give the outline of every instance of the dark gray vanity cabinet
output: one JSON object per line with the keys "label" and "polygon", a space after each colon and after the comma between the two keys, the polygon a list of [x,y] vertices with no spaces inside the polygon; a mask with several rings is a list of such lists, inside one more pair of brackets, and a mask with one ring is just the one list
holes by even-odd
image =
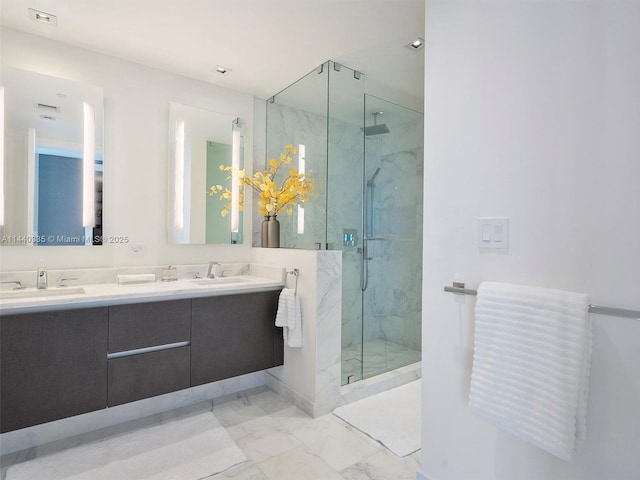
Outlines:
{"label": "dark gray vanity cabinet", "polygon": [[108,406],[113,406],[179,390],[189,388],[190,382],[191,300],[187,299],[113,306],[109,308]]}
{"label": "dark gray vanity cabinet", "polygon": [[191,382],[191,386],[195,386],[273,367],[283,363],[283,346],[282,329],[274,326],[280,290],[273,291],[192,299]]}
{"label": "dark gray vanity cabinet", "polygon": [[7,315],[0,316],[0,431],[5,432],[105,408],[107,401],[107,341],[108,313],[107,308],[89,308],[83,309]]}
{"label": "dark gray vanity cabinet", "polygon": [[115,305],[105,307],[0,315],[0,431],[5,432],[106,408],[272,367],[283,363],[284,348],[281,328],[274,327],[280,289],[275,291]]}

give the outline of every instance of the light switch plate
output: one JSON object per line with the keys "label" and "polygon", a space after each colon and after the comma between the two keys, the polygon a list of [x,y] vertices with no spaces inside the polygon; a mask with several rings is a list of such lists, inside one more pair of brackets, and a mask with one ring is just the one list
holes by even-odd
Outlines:
{"label": "light switch plate", "polygon": [[478,219],[478,248],[503,249],[509,249],[509,219],[506,217],[486,217]]}
{"label": "light switch plate", "polygon": [[145,253],[145,246],[142,244],[131,244],[129,247],[129,251],[131,255],[139,256],[140,255],[144,255]]}

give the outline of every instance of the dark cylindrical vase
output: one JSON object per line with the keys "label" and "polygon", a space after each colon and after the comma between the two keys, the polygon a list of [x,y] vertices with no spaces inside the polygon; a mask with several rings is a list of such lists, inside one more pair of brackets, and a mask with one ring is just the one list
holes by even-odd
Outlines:
{"label": "dark cylindrical vase", "polygon": [[268,225],[268,248],[279,248],[280,244],[280,224],[276,217],[276,215],[272,215],[267,223]]}
{"label": "dark cylindrical vase", "polygon": [[269,216],[265,216],[263,221],[261,225],[261,247],[264,248],[268,247],[268,226]]}

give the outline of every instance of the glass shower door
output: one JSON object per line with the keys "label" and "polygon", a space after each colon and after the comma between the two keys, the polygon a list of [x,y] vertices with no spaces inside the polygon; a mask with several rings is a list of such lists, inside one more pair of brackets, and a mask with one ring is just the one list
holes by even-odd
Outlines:
{"label": "glass shower door", "polygon": [[342,65],[331,64],[329,75],[328,157],[327,203],[327,241],[329,250],[342,250],[342,333],[341,337],[342,357],[342,384],[350,383],[362,378],[362,304],[361,273],[363,240],[362,217],[363,212],[362,183],[364,160],[363,118],[364,104],[364,76]]}
{"label": "glass shower door", "polygon": [[366,378],[421,360],[422,213],[423,185],[423,114],[369,95],[365,95],[365,132],[364,201],[364,232],[362,313],[363,317],[362,342],[362,376]]}
{"label": "glass shower door", "polygon": [[[422,208],[423,114],[365,94],[365,75],[330,60],[267,101],[266,159],[277,158],[286,144],[292,143],[298,151],[293,167],[312,174],[316,192],[308,203],[298,206],[290,215],[280,215],[281,231],[280,246],[286,248],[342,250],[342,384],[351,383],[419,360],[421,347]],[[263,220],[254,208],[253,246],[260,245],[259,225]]]}

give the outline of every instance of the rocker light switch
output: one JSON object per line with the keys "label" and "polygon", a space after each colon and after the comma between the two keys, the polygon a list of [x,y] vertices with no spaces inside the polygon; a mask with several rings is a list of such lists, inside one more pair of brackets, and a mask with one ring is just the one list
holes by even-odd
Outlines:
{"label": "rocker light switch", "polygon": [[507,249],[509,246],[509,223],[508,218],[504,217],[497,218],[491,217],[479,218],[478,223],[478,245],[480,248],[503,249]]}
{"label": "rocker light switch", "polygon": [[503,226],[501,225],[494,225],[493,228],[493,236],[492,240],[497,243],[502,243],[503,241]]}
{"label": "rocker light switch", "polygon": [[481,234],[482,236],[481,241],[483,245],[491,242],[491,236],[492,238],[491,231],[491,225],[486,224],[482,224],[481,229],[482,227]]}

